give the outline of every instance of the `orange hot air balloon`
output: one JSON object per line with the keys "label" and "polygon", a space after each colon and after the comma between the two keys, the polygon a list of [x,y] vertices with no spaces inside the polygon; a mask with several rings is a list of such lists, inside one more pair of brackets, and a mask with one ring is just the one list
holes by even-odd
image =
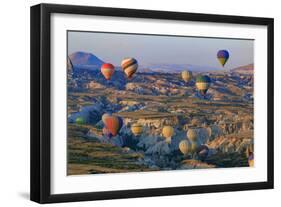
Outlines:
{"label": "orange hot air balloon", "polygon": [[104,63],[101,67],[101,72],[105,78],[106,80],[110,80],[111,77],[114,72],[114,66],[112,64],[108,63]]}
{"label": "orange hot air balloon", "polygon": [[106,117],[105,121],[105,125],[106,127],[113,136],[116,136],[121,128],[123,124],[123,119],[122,121],[121,117],[115,116],[109,116],[107,117]]}

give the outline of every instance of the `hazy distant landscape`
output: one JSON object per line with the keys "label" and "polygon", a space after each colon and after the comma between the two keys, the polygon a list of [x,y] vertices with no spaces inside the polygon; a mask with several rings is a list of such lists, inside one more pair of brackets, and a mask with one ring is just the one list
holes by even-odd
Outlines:
{"label": "hazy distant landscape", "polygon": [[[115,71],[110,80],[106,80],[101,73],[100,68],[105,62],[102,58],[88,52],[78,51],[70,54],[67,66],[68,81],[68,175],[81,174],[149,171],[160,170],[193,169],[231,167],[248,167],[249,152],[253,154],[253,127],[254,123],[253,116],[253,85],[254,81],[253,76],[254,67],[252,63],[229,69],[224,69],[217,67],[186,63],[174,64],[158,63],[145,64],[139,63],[139,68],[132,78],[128,79],[122,70],[120,65],[115,65]],[[104,124],[101,117],[107,113],[123,118],[123,125],[118,134],[110,138],[103,133]],[[201,95],[195,86],[196,75],[207,74],[211,80],[210,87],[205,96]],[[190,153],[183,154],[179,147],[183,140],[188,140],[188,133],[191,129],[196,133],[196,147],[190,145]],[[170,144],[166,142],[162,129],[167,125],[173,127],[173,133]],[[193,78],[187,83],[182,80],[181,72],[187,69],[192,71]],[[132,124],[139,124],[142,128],[142,132],[137,135],[132,133]]]}

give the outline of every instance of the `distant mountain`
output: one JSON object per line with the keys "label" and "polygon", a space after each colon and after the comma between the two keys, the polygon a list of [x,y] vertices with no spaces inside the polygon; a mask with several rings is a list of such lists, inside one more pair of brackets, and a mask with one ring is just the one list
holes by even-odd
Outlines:
{"label": "distant mountain", "polygon": [[83,52],[79,51],[79,52],[72,53],[69,57],[71,60],[74,67],[75,68],[92,69],[99,69],[104,62],[96,56],[90,53]]}
{"label": "distant mountain", "polygon": [[247,65],[238,67],[238,68],[231,69],[231,72],[241,74],[245,74],[252,75],[254,71],[254,66],[253,64],[249,64]]}
{"label": "distant mountain", "polygon": [[184,70],[188,70],[196,72],[208,72],[221,70],[219,68],[204,66],[195,65],[187,64],[151,64],[149,65],[141,65],[139,69],[139,71],[144,72],[149,72],[154,73],[152,72],[169,73],[178,73]]}

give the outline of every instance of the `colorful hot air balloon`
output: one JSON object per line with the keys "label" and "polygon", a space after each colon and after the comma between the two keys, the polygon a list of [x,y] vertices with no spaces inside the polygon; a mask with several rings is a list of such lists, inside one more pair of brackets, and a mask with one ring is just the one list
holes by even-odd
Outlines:
{"label": "colorful hot air balloon", "polygon": [[251,151],[249,154],[248,161],[249,167],[253,167],[254,165],[254,155]]}
{"label": "colorful hot air balloon", "polygon": [[136,123],[132,125],[131,128],[132,133],[136,136],[139,136],[142,132],[142,125],[137,123]]}
{"label": "colorful hot air balloon", "polygon": [[75,121],[76,123],[77,124],[81,124],[79,125],[85,124],[85,121],[83,117],[77,117]]}
{"label": "colorful hot air balloon", "polygon": [[203,161],[206,159],[209,153],[209,149],[206,145],[202,145],[198,147],[196,151],[196,153],[199,159]]}
{"label": "colorful hot air balloon", "polygon": [[250,167],[253,167],[254,165],[254,156],[253,149],[253,145],[251,145],[247,147],[246,151],[246,155],[248,159],[248,163]]}
{"label": "colorful hot air balloon", "polygon": [[129,79],[130,78],[131,78],[135,72],[136,72],[138,67],[138,63],[136,59],[132,58],[126,58],[121,62],[121,66],[123,70]]}
{"label": "colorful hot air balloon", "polygon": [[229,58],[229,52],[226,50],[219,50],[217,54],[217,57],[222,66],[224,67],[224,66]]}
{"label": "colorful hot air balloon", "polygon": [[166,142],[171,143],[171,139],[174,133],[174,131],[173,127],[169,126],[164,126],[162,130],[162,133],[165,138],[166,138]]}
{"label": "colorful hot air balloon", "polygon": [[197,141],[197,137],[198,135],[196,129],[189,129],[187,132],[187,137],[190,141],[195,142]]}
{"label": "colorful hot air balloon", "polygon": [[192,79],[192,72],[190,71],[184,70],[186,71],[182,71],[181,75],[183,80],[187,83],[188,82]]}
{"label": "colorful hot air balloon", "polygon": [[105,126],[113,136],[116,136],[121,128],[123,124],[122,118],[117,116],[112,116],[114,115],[107,117],[106,116],[105,122]]}
{"label": "colorful hot air balloon", "polygon": [[101,72],[105,78],[106,80],[110,80],[111,77],[114,72],[114,66],[112,64],[108,63],[104,63],[101,67]]}
{"label": "colorful hot air balloon", "polygon": [[206,75],[198,75],[196,78],[196,86],[199,91],[202,94],[200,95],[205,95],[207,91],[209,88],[211,81],[210,77]]}
{"label": "colorful hot air balloon", "polygon": [[179,147],[180,151],[184,154],[184,156],[188,155],[189,152],[190,154],[191,150],[191,143],[187,140],[183,140],[179,143]]}
{"label": "colorful hot air balloon", "polygon": [[108,137],[109,138],[113,137],[112,136],[112,135],[109,130],[105,127],[104,127],[102,131],[104,136]]}

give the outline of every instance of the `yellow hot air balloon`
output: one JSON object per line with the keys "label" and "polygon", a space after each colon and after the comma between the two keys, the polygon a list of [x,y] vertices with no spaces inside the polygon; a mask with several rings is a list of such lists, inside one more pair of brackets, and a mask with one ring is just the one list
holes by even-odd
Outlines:
{"label": "yellow hot air balloon", "polygon": [[191,143],[187,140],[183,140],[179,143],[179,147],[180,151],[184,154],[184,156],[188,155],[189,152],[190,154],[191,150]]}
{"label": "yellow hot air balloon", "polygon": [[162,133],[165,138],[166,138],[166,142],[171,143],[171,139],[174,133],[174,131],[173,127],[169,126],[164,126],[162,130]]}
{"label": "yellow hot air balloon", "polygon": [[131,128],[132,133],[136,136],[140,135],[142,132],[142,126],[143,125],[136,123],[132,125]]}
{"label": "yellow hot air balloon", "polygon": [[249,167],[254,167],[254,159],[249,159],[248,161]]}
{"label": "yellow hot air balloon", "polygon": [[254,165],[254,159],[253,146],[251,145],[247,147],[246,151],[246,155],[248,159],[248,163],[250,167],[253,167]]}
{"label": "yellow hot air balloon", "polygon": [[195,142],[197,141],[197,137],[198,135],[196,129],[191,128],[191,130],[190,128],[187,132],[187,136],[190,141]]}
{"label": "yellow hot air balloon", "polygon": [[183,80],[187,83],[188,82],[192,79],[192,72],[190,71],[184,70],[186,71],[182,71],[181,75]]}

